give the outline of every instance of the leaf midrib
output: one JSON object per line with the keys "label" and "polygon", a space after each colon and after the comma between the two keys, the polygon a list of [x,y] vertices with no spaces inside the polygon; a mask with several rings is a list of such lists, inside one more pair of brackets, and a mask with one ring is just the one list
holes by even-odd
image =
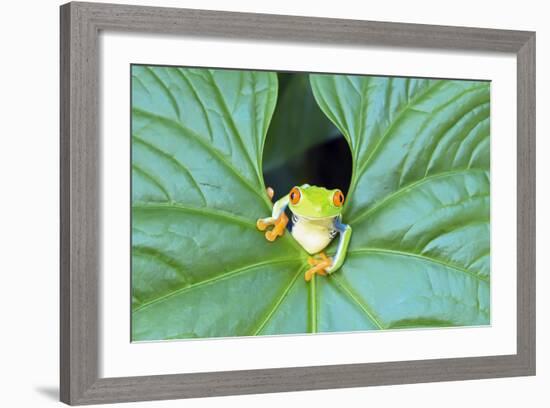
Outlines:
{"label": "leaf midrib", "polygon": [[[228,121],[235,137],[239,143],[239,145],[253,170],[256,179],[259,183],[262,180],[258,173],[258,170],[248,150],[244,144],[243,138],[239,131],[235,121],[227,105],[227,103],[211,71],[209,70],[205,70],[208,74],[210,82],[217,96],[220,101],[220,105],[224,113],[224,116],[228,118]],[[266,135],[260,135],[265,138]],[[258,136],[255,133],[254,137]]]}
{"label": "leaf midrib", "polygon": [[487,282],[491,280],[484,276],[457,265],[446,262],[442,260],[425,255],[412,252],[385,248],[365,247],[361,248],[358,248],[348,251],[348,256],[353,256],[354,254],[369,253],[379,253],[416,258],[423,261],[437,264],[461,273],[466,274],[471,277],[480,281]]}
{"label": "leaf midrib", "polygon": [[309,296],[308,302],[309,308],[308,306],[309,322],[309,333],[318,333],[318,321],[317,298],[317,284],[316,280],[319,275],[313,275],[311,279],[308,284],[309,286],[308,296]]}
{"label": "leaf midrib", "polygon": [[336,275],[331,275],[330,277],[345,294],[349,298],[353,301],[377,328],[379,330],[384,330],[385,326],[376,315],[371,306],[366,303],[359,295],[355,294],[353,290],[349,286],[342,278]]}
{"label": "leaf midrib", "polygon": [[415,181],[415,182],[402,186],[393,192],[377,202],[369,208],[365,207],[367,209],[363,212],[358,212],[356,216],[348,221],[352,225],[358,222],[374,212],[382,208],[397,197],[419,186],[440,178],[451,177],[460,174],[483,173],[487,173],[487,170],[475,168],[465,168],[436,173],[431,175]]}
{"label": "leaf midrib", "polygon": [[209,207],[190,207],[174,202],[154,202],[150,204],[145,202],[137,202],[132,205],[132,209],[141,210],[173,210],[197,214],[205,216],[212,216],[223,219],[230,222],[242,225],[255,230],[256,228],[256,224],[245,218],[235,215],[235,214],[213,209]]}
{"label": "leaf midrib", "polygon": [[262,194],[260,186],[254,186],[248,180],[244,178],[231,162],[230,162],[216,149],[201,136],[193,131],[192,129],[188,128],[181,123],[170,118],[160,115],[138,108],[133,107],[132,111],[155,120],[163,121],[179,129],[179,130],[185,134],[175,133],[180,137],[185,137],[188,135],[199,144],[231,172],[234,178],[239,181],[252,192],[259,197],[269,210],[271,205],[266,194]]}
{"label": "leaf midrib", "polygon": [[246,272],[260,267],[285,263],[303,262],[303,259],[299,258],[289,258],[287,259],[272,259],[268,261],[260,262],[252,264],[226,272],[208,279],[203,280],[190,285],[185,286],[153,299],[141,305],[133,310],[135,314],[157,303],[179,294],[183,293],[224,280],[234,277]]}
{"label": "leaf midrib", "polygon": [[295,275],[291,279],[288,285],[284,289],[281,294],[277,299],[274,305],[271,309],[267,311],[263,318],[260,319],[260,323],[256,326],[258,327],[252,332],[253,337],[254,336],[258,335],[265,327],[279,308],[295,284],[299,277],[307,266],[307,264],[299,267]]}
{"label": "leaf midrib", "polygon": [[[426,86],[426,88],[410,99],[407,102],[399,111],[395,116],[394,120],[391,123],[385,130],[383,134],[381,135],[369,154],[362,164],[354,173],[362,174],[369,164],[372,158],[387,137],[392,131],[396,123],[398,123],[405,113],[406,112],[436,89],[436,88],[444,83],[444,81],[435,81],[435,83]],[[357,180],[355,180],[349,190],[349,195],[356,190]],[[361,135],[357,135],[358,139]]]}

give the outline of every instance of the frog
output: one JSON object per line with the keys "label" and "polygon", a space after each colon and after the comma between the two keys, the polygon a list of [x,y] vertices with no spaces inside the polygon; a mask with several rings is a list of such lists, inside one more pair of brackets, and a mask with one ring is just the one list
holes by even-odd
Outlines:
{"label": "frog", "polygon": [[[265,239],[270,242],[275,242],[277,238],[284,235],[290,220],[284,211],[288,208],[292,215],[292,222],[289,229],[292,238],[310,255],[307,260],[310,268],[305,271],[304,278],[306,282],[310,282],[314,275],[327,276],[339,270],[343,265],[351,238],[352,232],[352,226],[342,223],[342,216],[344,204],[344,195],[340,189],[328,189],[324,187],[306,184],[293,187],[287,195],[285,195],[274,203],[271,216],[258,219],[256,223],[257,229],[265,232]],[[333,257],[327,255],[324,251],[337,235],[338,243],[336,251]],[[268,188],[267,193],[271,200],[274,193],[272,188]]]}

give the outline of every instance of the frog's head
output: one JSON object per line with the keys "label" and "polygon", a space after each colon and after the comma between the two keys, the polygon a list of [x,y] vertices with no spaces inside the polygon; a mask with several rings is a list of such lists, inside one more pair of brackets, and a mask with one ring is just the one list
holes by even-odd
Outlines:
{"label": "frog's head", "polygon": [[335,217],[341,214],[344,202],[344,194],[338,189],[329,190],[323,187],[303,185],[299,187],[293,187],[289,194],[289,207],[292,212],[299,216],[312,219],[331,218]]}

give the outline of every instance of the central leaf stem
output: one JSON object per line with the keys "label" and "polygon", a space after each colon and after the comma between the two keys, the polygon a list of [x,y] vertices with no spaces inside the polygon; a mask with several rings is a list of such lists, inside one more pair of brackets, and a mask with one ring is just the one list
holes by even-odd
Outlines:
{"label": "central leaf stem", "polygon": [[310,317],[309,332],[312,333],[317,333],[318,331],[317,322],[318,324],[317,309],[317,283],[316,285],[317,276],[314,275],[309,283],[309,319]]}

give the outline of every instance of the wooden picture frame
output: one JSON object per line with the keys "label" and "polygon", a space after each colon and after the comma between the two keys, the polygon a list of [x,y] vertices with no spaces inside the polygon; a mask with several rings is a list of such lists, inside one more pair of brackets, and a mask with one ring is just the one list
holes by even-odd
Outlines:
{"label": "wooden picture frame", "polygon": [[[76,2],[61,6],[61,145],[60,179],[61,243],[60,369],[61,401],[72,405],[291,391],[518,376],[535,375],[535,32],[333,19],[164,8]],[[517,57],[517,344],[517,353],[512,355],[271,369],[117,378],[100,378],[98,341],[99,319],[99,249],[101,236],[99,226],[100,161],[98,116],[99,108],[99,70],[98,37],[101,30],[161,34],[355,45],[370,45],[514,53]]]}

